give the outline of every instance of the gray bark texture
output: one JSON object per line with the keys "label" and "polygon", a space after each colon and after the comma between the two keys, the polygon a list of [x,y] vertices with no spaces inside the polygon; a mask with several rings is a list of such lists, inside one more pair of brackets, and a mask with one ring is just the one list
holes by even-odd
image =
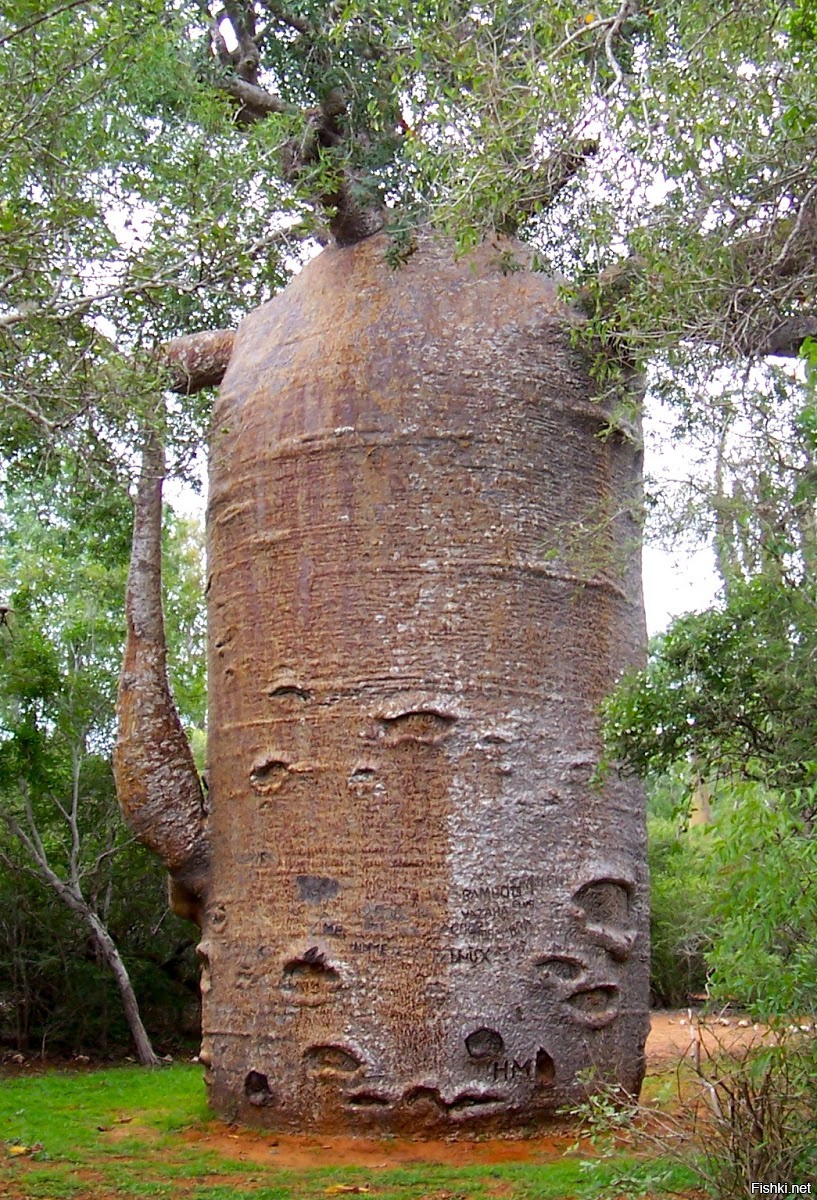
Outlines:
{"label": "gray bark texture", "polygon": [[[275,299],[246,318],[237,334],[213,420],[208,511],[211,865],[202,934],[204,1060],[213,1106],[226,1117],[273,1128],[430,1133],[532,1126],[584,1092],[578,1074],[591,1068],[636,1094],[643,1074],[648,998],[648,929],[644,799],[638,783],[616,777],[593,780],[600,753],[598,706],[624,669],[644,662],[645,632],[640,577],[640,437],[635,418],[611,417],[569,335],[579,321],[517,242],[488,243],[458,262],[445,243],[428,238],[397,272],[383,262],[388,239],[377,234],[351,247],[326,249]],[[190,856],[187,817],[179,823],[177,861]],[[170,818],[132,804],[145,829]],[[151,738],[151,708],[127,737]]]}

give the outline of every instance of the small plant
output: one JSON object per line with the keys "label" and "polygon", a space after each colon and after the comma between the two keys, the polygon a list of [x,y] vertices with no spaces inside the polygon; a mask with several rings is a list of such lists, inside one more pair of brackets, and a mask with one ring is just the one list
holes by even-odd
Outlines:
{"label": "small plant", "polygon": [[720,1044],[714,1057],[703,1056],[697,1024],[686,1073],[679,1073],[679,1105],[677,1111],[636,1103],[614,1086],[598,1087],[569,1115],[580,1118],[598,1157],[585,1168],[595,1174],[627,1145],[640,1149],[646,1146],[659,1157],[651,1159],[650,1170],[633,1176],[616,1173],[604,1190],[614,1196],[662,1192],[662,1180],[673,1178],[673,1169],[683,1165],[716,1200],[742,1200],[752,1193],[752,1185],[791,1184],[811,1180],[817,1170],[817,1049],[799,1030],[787,1029],[771,1034],[772,1041],[734,1056]]}
{"label": "small plant", "polygon": [[719,1070],[698,1073],[707,1093],[711,1111],[699,1130],[706,1175],[716,1196],[725,1200],[750,1195],[752,1184],[790,1184],[812,1179],[817,1168],[817,1054],[812,1044],[801,1036],[787,1031],[778,1035],[774,1043],[747,1054],[741,1059],[718,1063]]}

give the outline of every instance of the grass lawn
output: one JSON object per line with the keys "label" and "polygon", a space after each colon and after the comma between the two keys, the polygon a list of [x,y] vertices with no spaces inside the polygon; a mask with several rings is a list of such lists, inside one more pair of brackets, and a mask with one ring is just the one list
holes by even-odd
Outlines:
{"label": "grass lawn", "polygon": [[[371,1195],[374,1200],[553,1200],[563,1197],[596,1198],[612,1185],[615,1194],[655,1194],[652,1183],[661,1166],[654,1160],[633,1161],[622,1156],[599,1163],[569,1148],[569,1140],[516,1144],[524,1161],[508,1161],[509,1143],[497,1141],[496,1161],[491,1161],[491,1147],[482,1142],[469,1149],[457,1143],[457,1164],[423,1161],[434,1154],[420,1142],[411,1147],[411,1162],[401,1161],[389,1139],[368,1148],[377,1162],[353,1162],[355,1143],[344,1140],[345,1155],[319,1138],[295,1139],[229,1129],[209,1118],[199,1066],[176,1065],[152,1072],[134,1066],[82,1072],[60,1071],[0,1079],[0,1200],[136,1197],[180,1197],[184,1200],[314,1200],[347,1194]],[[675,1193],[693,1188],[693,1177],[676,1166],[662,1183]]]}

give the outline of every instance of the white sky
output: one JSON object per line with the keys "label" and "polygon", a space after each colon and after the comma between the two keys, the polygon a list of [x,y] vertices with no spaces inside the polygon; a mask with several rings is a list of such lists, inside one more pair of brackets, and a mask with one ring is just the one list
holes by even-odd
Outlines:
{"label": "white sky", "polygon": [[[714,602],[719,585],[711,546],[680,543],[671,549],[652,543],[648,534],[643,553],[644,596],[648,630],[651,636],[665,629],[672,619],[691,611],[702,611]],[[669,438],[670,422],[659,413],[652,417],[646,416],[644,423],[645,454],[644,473],[659,488],[662,481],[676,481],[689,475],[693,468],[688,452]]]}
{"label": "white sky", "polygon": [[651,635],[664,630],[671,619],[691,611],[700,611],[714,602],[718,586],[711,549],[705,546],[693,552],[684,549],[674,552],[648,545],[644,550],[644,595],[648,630]]}

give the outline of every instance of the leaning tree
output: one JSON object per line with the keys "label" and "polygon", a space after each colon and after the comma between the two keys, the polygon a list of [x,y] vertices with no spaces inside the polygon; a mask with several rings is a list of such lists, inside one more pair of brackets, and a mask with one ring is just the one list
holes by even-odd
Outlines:
{"label": "leaning tree", "polygon": [[[127,602],[128,630],[116,761],[121,801],[129,823],[168,863],[176,906],[202,923],[205,1064],[218,1111],[272,1126],[411,1130],[528,1123],[577,1093],[589,1068],[636,1091],[642,1075],[647,996],[644,837],[639,790],[614,776],[598,783],[598,704],[622,670],[640,659],[644,640],[639,575],[639,367],[652,352],[691,372],[767,354],[796,354],[814,331],[814,102],[809,81],[816,32],[810,6],[726,5],[624,2],[582,12],[569,5],[227,1],[221,6],[152,5],[145,18],[175,85],[171,100],[152,74],[135,70],[152,186],[149,215],[173,249],[187,236],[204,289],[210,281],[207,188],[213,190],[216,231],[242,212],[255,233],[231,225],[247,266],[297,240],[324,247],[287,288],[230,332],[204,313],[199,332],[157,343],[145,362],[181,398],[221,383],[209,434],[209,792],[202,792],[166,681],[159,567],[165,419],[142,404],[143,451]],[[148,233],[138,265],[97,295],[138,303],[156,344],[163,329],[152,310],[168,278]],[[65,301],[56,288],[51,303],[86,328],[93,297]],[[137,189],[139,150],[130,146],[117,197]],[[31,301],[11,295],[6,321],[25,326]],[[196,308],[174,296],[176,327],[193,329]],[[1,41],[37,37],[31,16]],[[182,196],[180,158],[201,182]],[[23,418],[54,417],[17,397]],[[156,178],[176,187],[169,205],[154,187]]]}

